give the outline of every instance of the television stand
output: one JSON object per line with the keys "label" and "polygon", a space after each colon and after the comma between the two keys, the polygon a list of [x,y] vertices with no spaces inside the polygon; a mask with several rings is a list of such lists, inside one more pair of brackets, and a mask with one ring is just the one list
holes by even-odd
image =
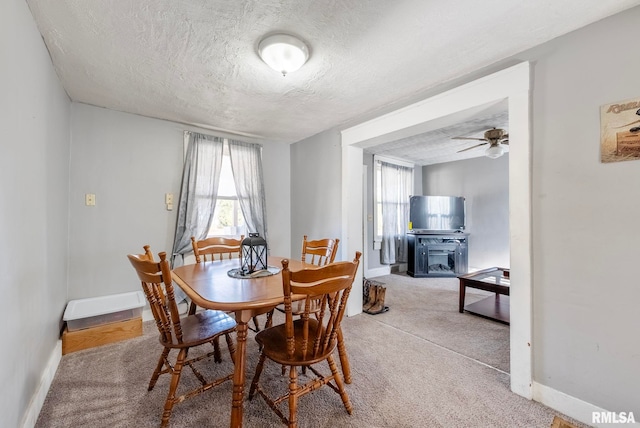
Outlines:
{"label": "television stand", "polygon": [[468,233],[458,232],[448,232],[431,231],[429,232],[411,232],[407,234],[408,242],[408,274],[413,277],[454,277],[458,275],[467,273],[468,267]]}

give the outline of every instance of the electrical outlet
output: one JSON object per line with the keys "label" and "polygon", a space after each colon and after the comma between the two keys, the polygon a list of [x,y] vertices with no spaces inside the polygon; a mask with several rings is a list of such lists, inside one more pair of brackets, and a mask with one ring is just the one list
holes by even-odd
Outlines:
{"label": "electrical outlet", "polygon": [[173,194],[171,193],[166,193],[165,195],[165,199],[166,209],[169,211],[173,210]]}
{"label": "electrical outlet", "polygon": [[96,198],[95,194],[85,194],[85,205],[88,206],[95,206],[96,204]]}

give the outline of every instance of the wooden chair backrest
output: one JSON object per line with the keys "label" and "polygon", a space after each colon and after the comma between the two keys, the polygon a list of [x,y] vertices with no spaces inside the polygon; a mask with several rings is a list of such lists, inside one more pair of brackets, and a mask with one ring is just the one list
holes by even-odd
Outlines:
{"label": "wooden chair backrest", "polygon": [[307,239],[307,235],[304,235],[302,249],[302,255],[301,260],[304,262],[314,264],[318,266],[323,266],[330,263],[333,263],[337,254],[338,247],[340,240],[338,239],[331,239],[309,240]]}
{"label": "wooden chair backrest", "polygon": [[141,282],[142,288],[149,304],[163,341],[168,342],[173,342],[175,338],[179,344],[183,342],[182,332],[179,313],[175,298],[170,266],[165,252],[159,253],[160,261],[158,262],[153,261],[153,256],[149,259],[150,250],[145,247],[145,254],[137,255],[127,255],[128,259],[135,270]]}
{"label": "wooden chair backrest", "polygon": [[153,253],[151,252],[150,247],[149,245],[144,245],[143,248],[146,251],[142,254],[139,254],[138,257],[143,260],[154,261]]}
{"label": "wooden chair backrest", "polygon": [[[337,342],[337,336],[346,307],[346,303],[359,265],[360,252],[356,252],[355,259],[351,262],[338,262],[314,269],[305,269],[297,271],[289,271],[289,260],[282,260],[282,271],[285,313],[285,328],[287,339],[287,352],[290,359],[295,355],[302,355],[304,359],[323,358],[334,350]],[[302,324],[302,328],[294,329],[294,314],[292,308],[292,294],[305,296],[303,300],[304,304],[302,312],[295,313],[301,317],[297,322]]]}
{"label": "wooden chair backrest", "polygon": [[217,255],[218,260],[222,260],[226,254],[228,259],[230,259],[234,256],[241,258],[242,256],[242,241],[245,239],[243,234],[239,239],[220,237],[210,237],[210,238],[198,241],[192,236],[191,238],[193,250],[196,259],[196,263],[200,263],[208,260],[212,261],[216,260]]}

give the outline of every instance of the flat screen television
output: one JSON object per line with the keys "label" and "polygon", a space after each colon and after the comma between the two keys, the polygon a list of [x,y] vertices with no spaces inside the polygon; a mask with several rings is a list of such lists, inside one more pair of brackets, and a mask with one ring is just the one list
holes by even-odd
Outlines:
{"label": "flat screen television", "polygon": [[442,231],[449,232],[463,231],[465,228],[465,198],[454,196],[410,196],[410,230],[414,232]]}

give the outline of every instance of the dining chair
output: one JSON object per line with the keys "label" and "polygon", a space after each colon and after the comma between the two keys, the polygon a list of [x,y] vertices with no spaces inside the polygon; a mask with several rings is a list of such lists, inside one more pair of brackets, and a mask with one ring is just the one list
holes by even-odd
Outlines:
{"label": "dining chair", "polygon": [[[303,236],[301,261],[319,266],[324,266],[329,263],[333,263],[337,254],[340,240],[337,238],[333,239],[327,238],[328,239],[308,240],[308,235]],[[350,366],[341,329],[338,332],[338,351],[344,378],[346,383],[351,383]],[[301,315],[304,310],[302,301],[292,303],[294,315]],[[273,310],[267,316],[266,329],[272,325]],[[319,301],[312,301],[312,307],[312,312],[317,313],[319,309]],[[275,309],[284,314],[284,305],[278,305]],[[318,303],[314,309],[313,305]],[[305,373],[304,367],[302,372]]]}
{"label": "dining chair", "polygon": [[[235,346],[230,335],[236,328],[236,321],[221,311],[207,310],[181,319],[175,299],[171,270],[165,252],[159,253],[160,262],[154,261],[149,247],[145,246],[145,253],[138,255],[127,255],[140,280],[160,335],[159,342],[164,347],[148,387],[149,392],[153,389],[160,375],[168,373],[172,376],[162,415],[161,426],[167,427],[174,405],[233,378],[233,372],[208,382],[194,365],[195,362],[212,357],[216,360],[215,350],[189,359],[188,355],[190,348],[212,343],[224,334],[232,361],[235,361]],[[202,385],[177,397],[176,393],[183,369],[187,365]],[[173,349],[179,350],[175,361],[171,362],[169,356]]]}
{"label": "dining chair", "polygon": [[152,261],[153,263],[154,259],[153,254],[150,248],[150,245],[144,245],[143,248],[145,252],[142,254],[138,255],[138,257],[142,260]]}
{"label": "dining chair", "polygon": [[220,260],[225,258],[230,259],[236,256],[241,259],[242,255],[242,242],[245,235],[241,235],[239,239],[215,236],[202,240],[197,240],[193,235],[191,238],[193,251],[196,259],[196,263],[209,260],[210,261]]}
{"label": "dining chair", "polygon": [[[334,262],[337,252],[340,240],[338,239],[330,239],[308,240],[308,236],[304,235],[303,237],[301,261],[306,263],[313,264],[317,266],[325,266],[326,264]],[[293,311],[294,315],[298,315],[302,313],[304,309],[297,304],[299,303],[293,302],[294,307]],[[268,313],[265,329],[272,325],[273,310]],[[275,309],[284,314],[284,305],[280,304]]]}
{"label": "dining chair", "polygon": [[[306,263],[313,264],[317,266],[324,266],[335,261],[340,240],[338,239],[330,239],[308,240],[307,235],[303,235],[303,239],[301,261]],[[295,302],[293,311],[295,315],[301,315],[305,309],[302,306],[303,301]],[[277,309],[284,313],[283,305],[279,305],[276,309]],[[312,308],[312,309],[316,314],[320,308]],[[316,300],[311,302],[319,304],[320,300]]]}
{"label": "dining chair", "polygon": [[[220,260],[236,258],[242,259],[242,243],[245,235],[241,235],[239,239],[215,236],[202,240],[197,240],[193,235],[191,238],[194,255],[197,263]],[[254,316],[253,318],[254,328],[251,329],[257,332],[260,330],[258,318]],[[189,310],[189,314],[195,313],[198,307],[192,301]]]}
{"label": "dining chair", "polygon": [[[216,260],[216,255],[218,260],[223,260],[225,256],[228,260],[235,256],[242,258],[242,242],[245,235],[241,235],[239,239],[215,236],[202,240],[198,240],[193,236],[191,236],[192,247],[194,254],[197,263]],[[189,314],[195,314],[197,307],[194,302],[190,303]]]}
{"label": "dining chair", "polygon": [[[314,269],[305,269],[290,272],[287,259],[282,261],[282,277],[285,312],[285,322],[259,332],[255,337],[261,348],[260,356],[248,395],[250,401],[257,391],[272,409],[288,427],[297,427],[297,407],[299,398],[325,385],[338,393],[347,412],[352,414],[352,407],[333,356],[333,352],[337,345],[340,326],[346,307],[347,300],[359,265],[360,252],[356,252],[353,262],[336,262]],[[260,385],[260,377],[267,359],[289,368],[289,378],[288,391],[277,398],[270,396]],[[300,317],[294,318],[292,299],[292,295],[303,296],[304,310]],[[315,375],[303,385],[299,385],[297,367],[306,367]],[[316,365],[327,361],[331,375],[322,374]],[[288,418],[278,406],[284,401],[288,402]],[[320,299],[320,304],[316,306],[316,299]],[[317,306],[319,311],[313,312]]]}
{"label": "dining chair", "polygon": [[340,239],[329,239],[309,240],[306,234],[303,238],[301,260],[307,263],[314,264],[318,266],[323,266],[329,263],[333,263],[337,254]]}

